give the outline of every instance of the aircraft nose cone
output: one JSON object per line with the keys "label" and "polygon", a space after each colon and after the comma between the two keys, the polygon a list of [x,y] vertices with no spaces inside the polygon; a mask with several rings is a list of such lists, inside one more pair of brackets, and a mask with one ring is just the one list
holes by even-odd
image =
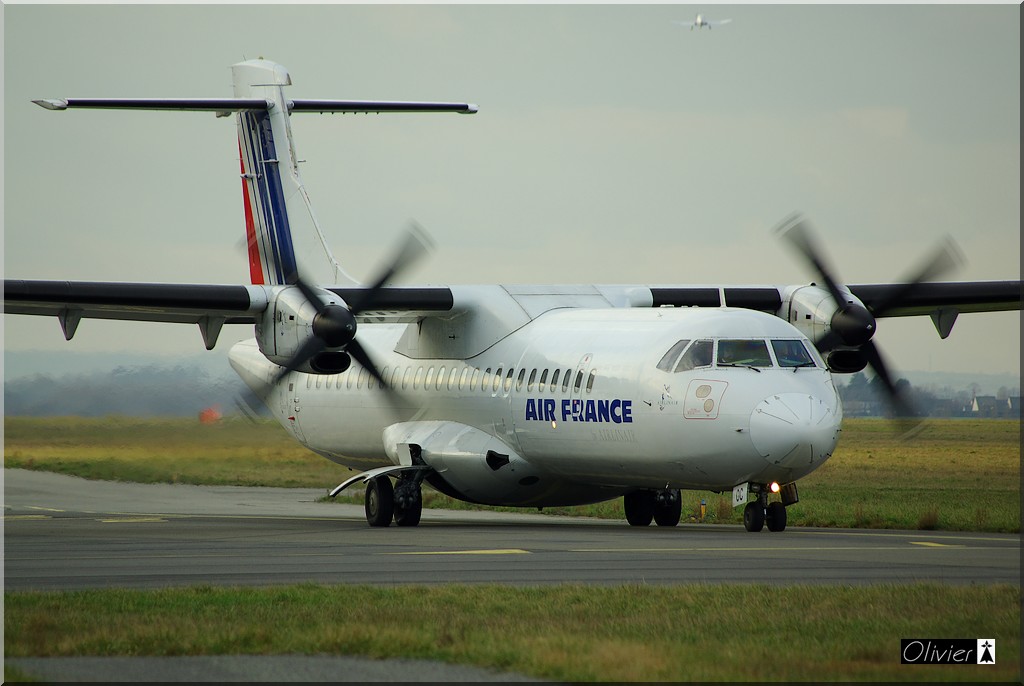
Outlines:
{"label": "aircraft nose cone", "polygon": [[789,468],[810,465],[825,459],[831,455],[837,442],[839,423],[837,416],[827,404],[812,395],[797,393],[785,393],[770,396],[757,405],[751,414],[750,436],[756,450],[771,464]]}

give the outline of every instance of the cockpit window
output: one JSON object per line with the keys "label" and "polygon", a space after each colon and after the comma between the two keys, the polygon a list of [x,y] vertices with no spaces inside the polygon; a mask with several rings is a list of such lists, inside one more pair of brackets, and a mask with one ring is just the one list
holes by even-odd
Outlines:
{"label": "cockpit window", "polygon": [[765,341],[761,340],[719,340],[718,345],[718,366],[736,365],[754,367],[771,367],[772,364]]}
{"label": "cockpit window", "polygon": [[771,344],[780,367],[812,367],[817,366],[801,340],[772,340]]}
{"label": "cockpit window", "polygon": [[697,367],[708,366],[712,363],[713,349],[713,342],[710,340],[698,340],[693,343],[680,358],[678,363],[674,369],[674,373],[688,371]]}
{"label": "cockpit window", "polygon": [[656,367],[659,369],[668,372],[672,370],[674,364],[681,353],[689,343],[689,339],[683,339],[674,344],[663,357]]}

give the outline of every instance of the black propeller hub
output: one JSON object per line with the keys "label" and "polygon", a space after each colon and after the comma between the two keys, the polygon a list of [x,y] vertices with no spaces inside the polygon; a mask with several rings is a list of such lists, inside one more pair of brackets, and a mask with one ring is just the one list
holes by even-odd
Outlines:
{"label": "black propeller hub", "polygon": [[347,308],[333,304],[324,306],[313,319],[312,326],[313,333],[324,342],[325,347],[332,348],[344,347],[353,340],[356,332],[356,321],[353,315]]}
{"label": "black propeller hub", "polygon": [[846,345],[859,347],[870,341],[876,330],[876,322],[874,316],[864,307],[858,304],[847,303],[833,315],[830,324],[832,329]]}

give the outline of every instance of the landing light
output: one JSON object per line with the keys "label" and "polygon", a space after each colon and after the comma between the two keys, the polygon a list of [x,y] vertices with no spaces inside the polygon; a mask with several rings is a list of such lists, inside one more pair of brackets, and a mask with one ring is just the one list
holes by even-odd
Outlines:
{"label": "landing light", "polygon": [[551,423],[552,430],[557,428],[557,424],[556,421],[552,420]]}
{"label": "landing light", "polygon": [[780,485],[776,482],[772,482],[769,487],[770,491],[773,493],[779,493],[780,489]]}

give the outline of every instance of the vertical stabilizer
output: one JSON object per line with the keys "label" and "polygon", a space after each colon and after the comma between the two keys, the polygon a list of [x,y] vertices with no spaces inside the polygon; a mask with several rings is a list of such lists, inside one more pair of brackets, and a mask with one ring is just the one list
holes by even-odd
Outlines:
{"label": "vertical stabilizer", "polygon": [[314,214],[300,176],[289,119],[289,102],[284,95],[284,87],[292,84],[285,67],[266,60],[249,60],[232,66],[234,97],[242,99],[263,99],[272,104],[265,110],[254,109],[240,110],[236,114],[239,146],[246,234],[252,284],[293,284],[300,269],[304,279],[323,285],[335,284],[348,285],[355,283],[340,267],[331,253]]}

